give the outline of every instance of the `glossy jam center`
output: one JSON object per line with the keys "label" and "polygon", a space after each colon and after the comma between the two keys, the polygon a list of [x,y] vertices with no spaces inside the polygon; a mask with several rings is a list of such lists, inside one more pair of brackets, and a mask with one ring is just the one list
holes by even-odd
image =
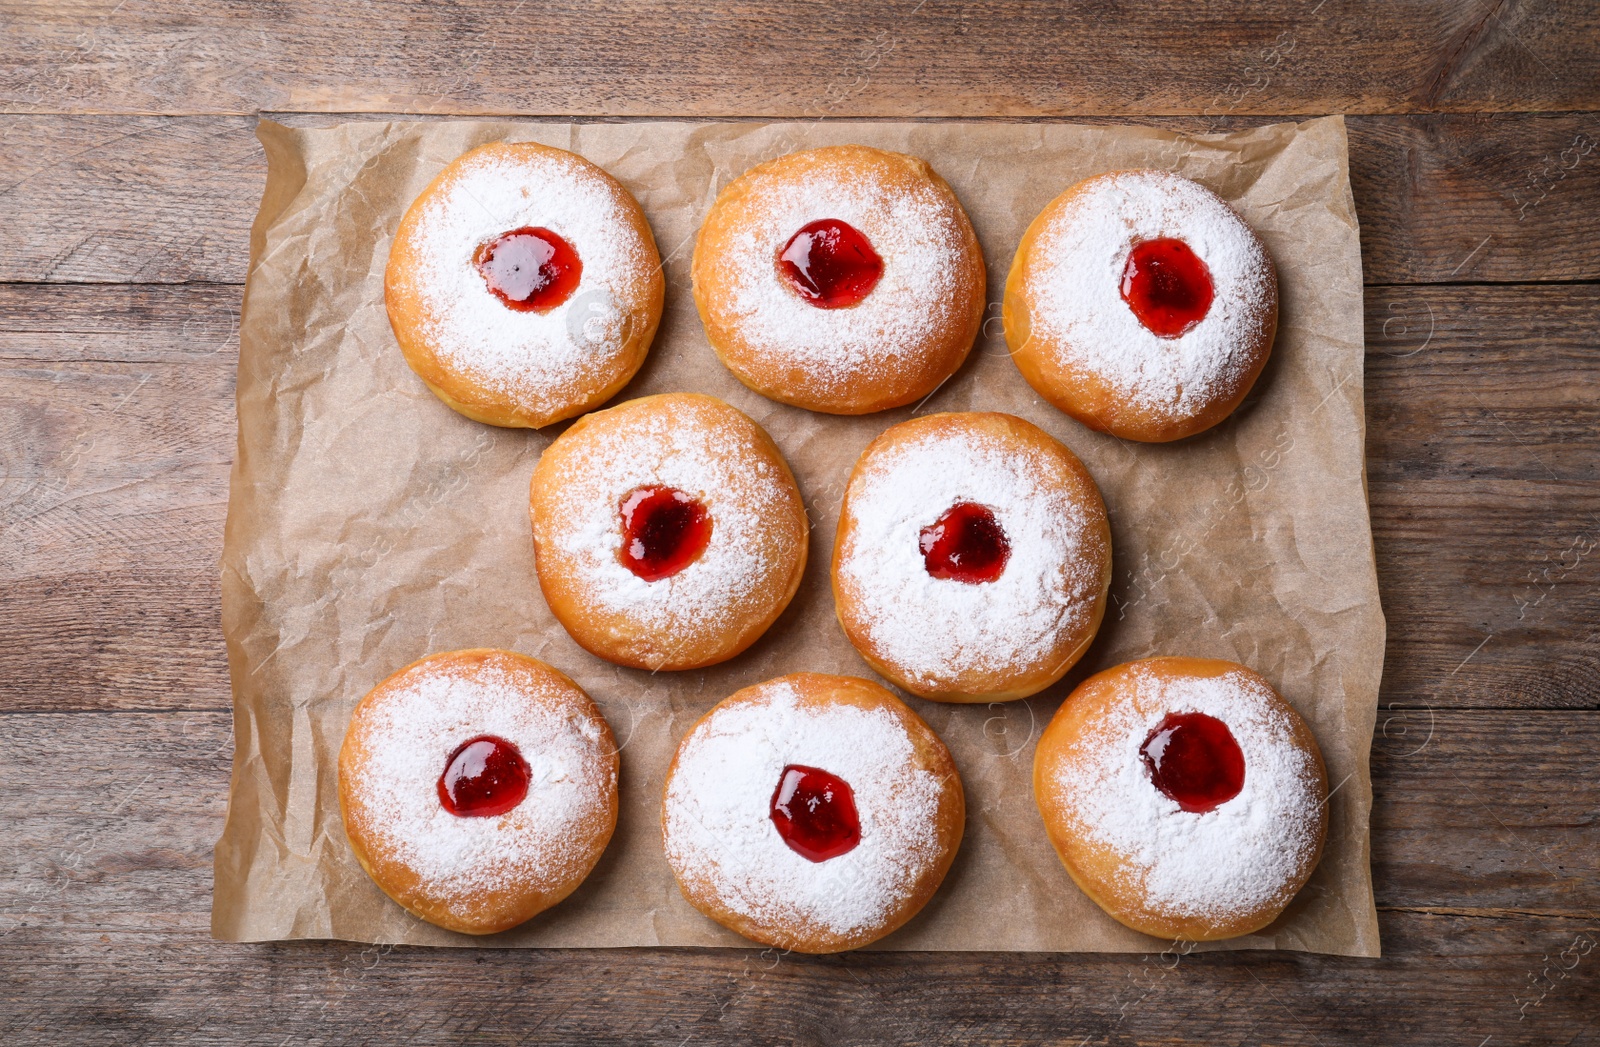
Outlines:
{"label": "glossy jam center", "polygon": [[927,571],[932,577],[974,584],[993,581],[1003,573],[1010,554],[1010,543],[993,512],[985,506],[969,502],[959,502],[946,511],[937,521],[920,532],[920,545]]}
{"label": "glossy jam center", "polygon": [[437,785],[440,802],[449,813],[463,817],[486,817],[506,813],[522,802],[528,791],[531,775],[530,767],[512,742],[492,735],[482,735],[463,743],[451,753]]}
{"label": "glossy jam center", "polygon": [[633,573],[647,582],[659,581],[679,572],[699,557],[708,545],[712,529],[712,518],[701,503],[683,491],[663,486],[645,486],[630,492],[621,503],[623,542],[619,557]]}
{"label": "glossy jam center", "polygon": [[1181,239],[1160,238],[1138,242],[1130,253],[1122,275],[1121,296],[1144,326],[1158,337],[1178,337],[1206,316],[1214,298],[1214,287],[1208,267]]}
{"label": "glossy jam center", "polygon": [[1241,750],[1228,727],[1222,721],[1202,713],[1169,713],[1146,739],[1140,751],[1153,782],[1161,792],[1178,803],[1183,810],[1195,813],[1209,812],[1236,796],[1244,784],[1245,765]]}
{"label": "glossy jam center", "polygon": [[791,285],[805,300],[818,307],[831,309],[852,306],[864,299],[877,283],[883,271],[883,262],[863,233],[843,221],[824,219],[805,224],[788,242],[779,254],[778,266]]}
{"label": "glossy jam center", "polygon": [[784,842],[794,851],[812,862],[822,862],[849,852],[859,844],[861,836],[860,823],[851,787],[841,778],[821,769],[799,765],[789,765],[784,768],[771,801],[770,816]]}
{"label": "glossy jam center", "polygon": [[518,311],[546,312],[565,302],[579,285],[582,267],[576,251],[565,239],[548,229],[537,227],[524,227],[506,233],[477,249],[474,255],[475,265],[492,292],[509,307]]}

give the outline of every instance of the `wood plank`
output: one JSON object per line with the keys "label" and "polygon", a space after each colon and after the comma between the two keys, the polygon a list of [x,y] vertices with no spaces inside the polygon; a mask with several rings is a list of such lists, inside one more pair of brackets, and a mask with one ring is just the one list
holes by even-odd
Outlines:
{"label": "wood plank", "polygon": [[[13,117],[0,117],[0,197],[11,231],[0,243],[0,280],[108,283],[241,282],[246,270],[249,228],[266,175],[264,158],[252,132],[254,120],[237,117]],[[1585,205],[1600,196],[1600,118],[1592,114],[1551,115],[1358,117],[1349,120],[1352,183],[1361,220],[1365,279],[1373,284],[1472,281],[1563,281],[1600,279],[1600,210]],[[1210,121],[1153,121],[1174,128],[1203,129]],[[70,314],[80,324],[97,309],[88,299]],[[292,123],[328,124],[336,117],[293,117]],[[116,296],[103,301],[109,318],[119,315]]]}
{"label": "wood plank", "polygon": [[0,250],[0,280],[63,281],[98,283],[162,283],[207,280],[242,282],[248,258],[249,229],[265,182],[265,158],[253,132],[253,118],[0,118],[0,206],[4,206],[9,234]]}
{"label": "wood plank", "polygon": [[[7,642],[0,645],[0,708],[223,707],[229,694],[220,631],[218,558],[236,426],[232,395],[237,350],[185,353],[205,343],[190,337],[189,318],[207,315],[208,295],[185,287],[158,311],[166,319],[143,326],[147,339],[172,347],[149,354],[154,362],[0,363],[0,620],[6,623]],[[75,354],[90,360],[139,355],[140,339],[124,339],[119,325],[106,316],[99,330],[73,332],[67,339]],[[84,287],[86,300],[101,300],[96,288]],[[193,363],[165,362],[188,355]]]}
{"label": "wood plank", "polygon": [[1370,289],[1366,301],[1368,452],[1369,491],[1389,640],[1384,689],[1395,702],[1452,705],[1472,694],[1471,704],[1589,707],[1600,705],[1600,635],[1593,624],[1600,619],[1600,404],[1600,286]]}
{"label": "wood plank", "polygon": [[[46,363],[0,361],[0,425],[7,438],[5,483],[17,487],[71,485],[74,478],[102,480],[143,479],[229,464],[233,458],[235,418],[233,400],[237,354],[235,346],[227,352],[198,356],[183,364],[105,362],[92,348],[83,360]],[[116,334],[104,337],[109,344],[121,341]],[[119,350],[107,345],[104,352],[114,356]]]}
{"label": "wood plank", "polygon": [[[235,435],[232,384],[232,288],[203,285],[122,287],[0,284],[0,357],[25,357],[0,367],[0,534],[0,620],[15,622],[20,643],[0,646],[0,709],[217,708],[228,691],[218,628],[217,560]],[[1600,448],[1600,286],[1465,286],[1372,290],[1367,300],[1369,475],[1381,588],[1390,625],[1383,697],[1395,705],[1591,708],[1600,704]],[[124,338],[125,323],[137,324],[138,338]]]}
{"label": "wood plank", "polygon": [[1373,748],[1373,876],[1379,908],[1451,913],[1526,912],[1600,921],[1600,784],[1576,784],[1574,778],[1600,770],[1600,715],[1594,711],[1440,710],[1381,710]]}
{"label": "wood plank", "polygon": [[697,7],[659,0],[624,0],[601,7],[571,1],[541,4],[535,17],[508,18],[503,6],[483,0],[352,9],[328,0],[297,0],[265,7],[208,3],[158,4],[83,0],[69,4],[27,3],[13,10],[0,60],[0,107],[13,112],[248,113],[260,110],[651,115],[874,116],[985,116],[1561,110],[1600,109],[1600,13],[1588,5],[1550,5],[1531,0],[1437,0],[1399,5],[1370,0],[1309,4],[1272,0],[1241,10],[1195,5],[1096,3],[1041,5],[1011,0],[964,6],[904,0],[876,4],[782,5],[742,2]]}
{"label": "wood plank", "polygon": [[13,860],[0,867],[0,941],[4,941],[8,986],[0,1005],[7,1027],[72,1043],[187,1042],[347,1042],[378,1027],[416,1043],[473,1042],[768,1042],[779,1029],[796,1042],[1148,1042],[1398,1043],[1565,1042],[1582,1031],[1600,1003],[1600,822],[1600,718],[1590,713],[1441,712],[1428,744],[1413,752],[1375,751],[1374,867],[1386,953],[1384,961],[1342,960],[1291,953],[1136,957],[978,954],[859,954],[825,960],[744,950],[472,951],[370,948],[341,942],[235,946],[208,940],[209,848],[221,824],[231,748],[227,713],[6,715],[10,758],[0,764],[0,810]]}
{"label": "wood plank", "polygon": [[0,360],[46,364],[93,361],[112,363],[181,363],[218,354],[235,361],[243,287],[238,284],[191,283],[176,289],[153,284],[36,283],[0,285]]}
{"label": "wood plank", "polygon": [[924,1044],[1019,1045],[1268,1043],[1276,1045],[1577,1044],[1587,1042],[1600,1001],[1592,921],[1391,913],[1381,923],[1391,954],[1381,961],[1336,960],[1293,954],[1156,954],[1130,957],[1048,954],[864,953],[824,958],[750,950],[429,950],[318,942],[242,947],[208,941],[194,921],[162,921],[150,928],[125,928],[110,922],[15,933],[7,941],[8,986],[0,1014],[19,1041],[83,1045],[166,1044],[525,1044]]}
{"label": "wood plank", "polygon": [[1351,179],[1360,221],[1365,280],[1370,284],[1600,279],[1600,214],[1588,203],[1600,197],[1600,114],[1501,116],[1372,117],[1348,120]]}

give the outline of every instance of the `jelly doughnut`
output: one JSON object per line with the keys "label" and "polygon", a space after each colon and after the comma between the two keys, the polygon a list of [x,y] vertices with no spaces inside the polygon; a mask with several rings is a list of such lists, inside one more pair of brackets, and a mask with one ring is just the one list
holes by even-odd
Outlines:
{"label": "jelly doughnut", "polygon": [[1103,617],[1111,576],[1111,541],[1106,509],[1096,484],[1072,452],[1039,428],[1017,417],[996,413],[945,413],[915,418],[883,432],[859,458],[846,487],[834,551],[832,576],[837,616],[848,638],[874,670],[917,696],[951,702],[983,702],[1027,697],[1059,680],[1091,644]]}
{"label": "jelly doughnut", "polygon": [[724,364],[747,386],[772,399],[820,412],[854,415],[900,406],[926,397],[961,365],[975,341],[985,306],[985,267],[969,220],[948,184],[920,159],[861,146],[837,146],[790,154],[754,167],[721,191],[700,229],[693,260],[693,291],[707,337]]}
{"label": "jelly doughnut", "polygon": [[1124,664],[1088,678],[1073,691],[1043,732],[1034,759],[1035,796],[1052,843],[1076,884],[1112,917],[1135,930],[1163,938],[1202,941],[1235,937],[1257,931],[1275,920],[1317,867],[1327,829],[1328,778],[1316,740],[1302,718],[1255,671],[1227,661],[1164,657]]}
{"label": "jelly doughnut", "polygon": [[1259,237],[1227,203],[1204,186],[1168,171],[1134,170],[1099,175],[1076,184],[1046,206],[1027,229],[1008,274],[1003,303],[1006,339],[1021,373],[1039,394],[1085,425],[1123,438],[1151,442],[1173,441],[1206,430],[1229,416],[1248,394],[1270,355],[1277,325],[1278,291],[1275,267]]}
{"label": "jelly doughnut", "polygon": [[385,272],[385,300],[393,331],[408,364],[443,402],[469,418],[497,426],[537,428],[588,411],[620,392],[643,363],[661,316],[665,288],[659,256],[647,220],[632,195],[605,171],[571,152],[535,143],[500,143],[479,146],[449,164],[412,204],[399,225]]}
{"label": "jelly doughnut", "polygon": [[516,926],[567,897],[591,872],[610,839],[617,819],[618,754],[612,733],[595,703],[570,679],[543,662],[506,651],[478,649],[432,655],[394,673],[363,698],[354,711],[338,757],[338,792],[346,835],[361,866],[387,895],[420,918],[453,931],[485,935]]}
{"label": "jelly doughnut", "polygon": [[777,446],[753,420],[720,400],[701,394],[678,393],[641,398],[583,417],[546,448],[531,479],[530,508],[538,580],[552,612],[576,642],[595,655],[623,665],[653,670],[701,668],[736,656],[762,635],[789,603],[805,570],[809,525],[797,486]]}
{"label": "jelly doughnut", "polygon": [[961,781],[947,748],[919,717],[881,686],[856,678],[799,673],[742,689],[713,708],[685,735],[670,768],[664,790],[662,824],[666,856],[688,901],[710,918],[756,942],[808,953],[839,952],[871,943],[901,926],[919,911],[937,890],[955,855],[963,833],[965,810]]}

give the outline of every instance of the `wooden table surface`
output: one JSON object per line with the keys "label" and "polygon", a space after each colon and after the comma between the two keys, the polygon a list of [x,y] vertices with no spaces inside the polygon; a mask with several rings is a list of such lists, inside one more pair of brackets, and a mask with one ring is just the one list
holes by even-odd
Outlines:
{"label": "wooden table surface", "polygon": [[[793,5],[619,0],[608,4],[237,2],[8,3],[0,17],[0,823],[0,1022],[10,1043],[1010,1043],[1559,1044],[1600,1042],[1600,252],[1600,6],[1575,0],[1265,0],[1249,5],[1036,4],[1018,0]],[[818,959],[742,950],[521,951],[389,949],[338,943],[227,945],[208,938],[211,847],[221,827],[231,756],[229,685],[219,623],[218,560],[235,431],[232,398],[242,277],[265,162],[251,131],[258,111],[289,122],[328,123],[374,113],[608,117],[969,118],[1137,120],[1202,131],[1332,111],[1347,113],[1367,289],[1368,464],[1373,528],[1389,636],[1374,763],[1373,871],[1386,956],[1356,961],[1293,953],[1188,955],[860,954]]]}

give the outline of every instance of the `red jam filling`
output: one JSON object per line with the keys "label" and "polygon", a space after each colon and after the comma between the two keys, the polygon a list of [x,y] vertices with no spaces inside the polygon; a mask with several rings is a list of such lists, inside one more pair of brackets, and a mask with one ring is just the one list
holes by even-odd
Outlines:
{"label": "red jam filling", "polygon": [[788,242],[779,254],[778,268],[801,297],[817,307],[829,309],[853,306],[865,298],[881,277],[884,263],[864,234],[844,222],[833,219],[823,219],[804,225]]}
{"label": "red jam filling", "polygon": [[463,817],[485,817],[503,814],[515,808],[526,797],[531,777],[530,767],[513,743],[495,736],[483,734],[464,743],[451,752],[437,786],[440,803],[449,813]]}
{"label": "red jam filling", "polygon": [[712,518],[701,503],[683,491],[663,486],[644,486],[631,491],[621,502],[623,541],[619,555],[624,565],[646,582],[658,581],[680,572],[701,555],[708,545],[712,529]]}
{"label": "red jam filling", "polygon": [[851,787],[844,780],[824,770],[800,765],[788,765],[784,769],[771,801],[770,817],[787,846],[808,860],[819,863],[844,854],[855,848],[861,840],[860,823]]}
{"label": "red jam filling", "polygon": [[1186,243],[1173,237],[1137,242],[1130,253],[1122,277],[1120,294],[1142,324],[1158,337],[1177,338],[1206,316],[1214,297],[1214,285],[1208,268]]}
{"label": "red jam filling", "polygon": [[1236,796],[1244,785],[1245,765],[1241,750],[1228,727],[1222,721],[1202,713],[1169,713],[1143,743],[1140,753],[1156,787],[1188,812],[1205,814]]}
{"label": "red jam filling", "polygon": [[575,249],[564,239],[547,228],[524,227],[506,233],[476,249],[474,263],[491,291],[510,308],[518,311],[547,312],[568,300],[579,284],[582,266]]}
{"label": "red jam filling", "polygon": [[1003,573],[1009,557],[1010,543],[993,512],[985,506],[968,502],[959,502],[946,511],[937,521],[920,532],[920,548],[924,555],[925,568],[932,577],[974,584],[993,581]]}

